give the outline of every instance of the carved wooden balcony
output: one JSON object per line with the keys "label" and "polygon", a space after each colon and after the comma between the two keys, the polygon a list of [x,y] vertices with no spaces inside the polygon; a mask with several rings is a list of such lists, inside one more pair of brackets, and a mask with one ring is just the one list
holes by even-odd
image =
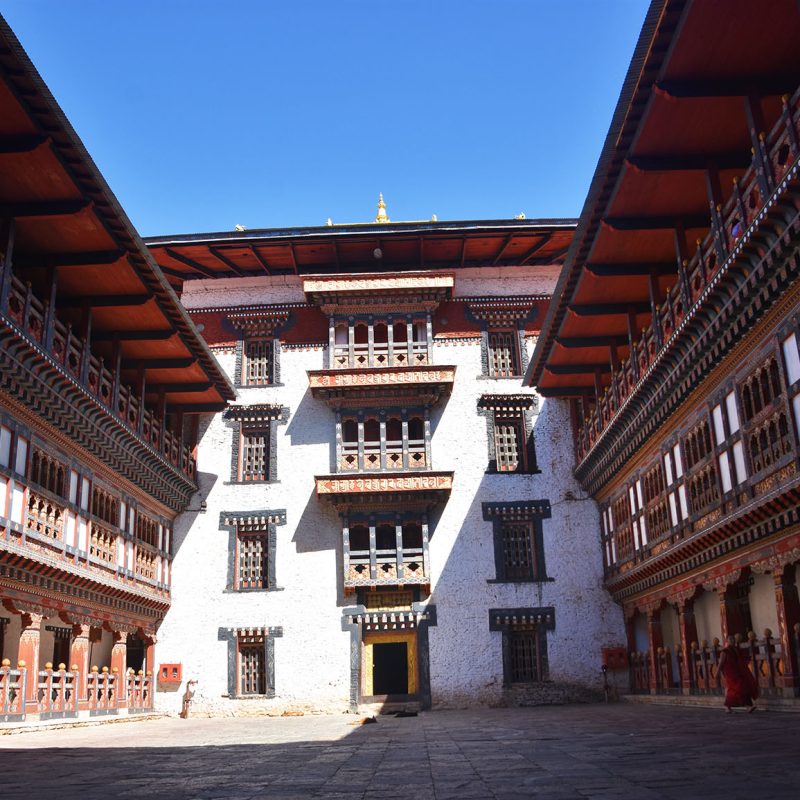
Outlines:
{"label": "carved wooden balcony", "polygon": [[445,502],[449,496],[453,485],[453,472],[439,472],[427,471],[418,473],[402,472],[388,472],[373,475],[367,474],[350,475],[338,474],[315,476],[317,496],[328,500],[341,511],[362,508],[378,509],[383,508],[414,508],[427,509]]}
{"label": "carved wooden balcony", "polygon": [[431,407],[451,391],[455,378],[456,366],[430,366],[418,365],[367,369],[333,369],[308,371],[309,385],[313,396],[335,409],[348,408],[380,407],[389,404],[395,405],[413,405],[419,407]]}
{"label": "carved wooden balcony", "polygon": [[[105,365],[103,359],[93,356],[87,343],[74,334],[71,328],[53,317],[51,328],[47,323],[49,315],[47,305],[34,295],[30,287],[11,275],[5,309],[0,307],[0,323],[5,318],[9,324],[9,329],[32,345],[36,354],[53,365],[100,405],[103,411],[122,424],[143,445],[153,450],[173,468],[192,481],[195,477],[196,463],[190,448],[182,446],[178,438],[151,409],[146,408],[130,387],[125,386]],[[5,340],[5,349],[10,349],[9,341]]]}
{"label": "carved wooden balcony", "polygon": [[[171,562],[170,555],[142,541],[134,539],[113,526],[93,520],[88,524],[86,550],[78,544],[78,515],[82,513],[46,489],[26,487],[23,525],[0,517],[0,560],[21,556],[85,580],[148,597],[166,606],[169,602],[170,587],[159,580],[159,564]],[[131,540],[134,544],[135,555],[131,571],[120,564],[117,554],[118,549]],[[67,519],[71,516],[71,531],[67,531]]]}
{"label": "carved wooden balcony", "polygon": [[[752,161],[725,204],[719,209],[711,209],[709,231],[688,263],[681,268],[680,278],[637,341],[633,342],[630,354],[613,373],[611,382],[579,429],[576,442],[577,477],[599,486],[606,477],[594,474],[597,468],[590,463],[595,454],[608,449],[608,431],[645,387],[652,391],[657,368],[669,353],[687,344],[686,334],[691,324],[695,329],[710,330],[710,322],[701,318],[701,311],[716,302],[714,295],[726,280],[739,291],[738,306],[727,301],[731,313],[746,314],[749,320],[758,316],[743,310],[756,294],[755,288],[745,285],[755,270],[745,265],[748,252],[753,250],[752,240],[762,226],[773,227],[770,215],[791,216],[783,221],[789,225],[796,224],[798,213],[790,193],[795,192],[800,162],[800,88],[792,97],[784,100],[784,112],[768,135],[759,139],[760,147],[754,152]],[[762,283],[770,278],[765,275],[752,275],[753,280]],[[768,253],[764,258],[771,263],[772,254]],[[743,281],[741,276],[743,269],[748,276]],[[609,464],[604,468],[613,472],[614,467]]]}
{"label": "carved wooden balcony", "polygon": [[344,571],[344,585],[346,589],[354,589],[359,587],[414,584],[426,584],[430,583],[428,565],[422,548],[410,548],[354,551],[345,556]]}

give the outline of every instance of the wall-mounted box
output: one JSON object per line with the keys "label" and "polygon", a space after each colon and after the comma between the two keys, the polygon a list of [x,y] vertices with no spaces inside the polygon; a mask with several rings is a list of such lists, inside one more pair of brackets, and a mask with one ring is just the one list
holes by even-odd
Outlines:
{"label": "wall-mounted box", "polygon": [[170,664],[162,664],[159,666],[158,679],[158,684],[180,684],[182,679],[182,663],[172,663]]}
{"label": "wall-mounted box", "polygon": [[628,667],[628,656],[626,648],[622,647],[604,647],[602,650],[602,665],[611,670],[618,669],[624,669]]}

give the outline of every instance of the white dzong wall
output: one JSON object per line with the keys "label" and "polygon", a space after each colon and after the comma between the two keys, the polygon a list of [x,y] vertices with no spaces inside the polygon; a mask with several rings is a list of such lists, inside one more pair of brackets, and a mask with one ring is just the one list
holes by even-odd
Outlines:
{"label": "white dzong wall", "polygon": [[[240,388],[237,404],[277,403],[289,409],[288,421],[277,426],[277,483],[246,485],[231,483],[231,459],[234,425],[219,414],[203,418],[198,449],[199,494],[175,524],[172,605],[158,634],[157,663],[182,663],[183,684],[156,692],[156,707],[177,714],[186,679],[198,680],[193,711],[232,714],[280,712],[287,709],[345,711],[350,705],[350,635],[342,629],[342,609],[355,601],[342,592],[341,522],[335,511],[314,496],[314,475],[334,471],[335,414],[310,394],[306,371],[327,367],[326,350],[320,345],[283,347],[280,356],[280,386]],[[466,339],[434,339],[433,363],[458,366],[453,392],[432,411],[432,468],[455,472],[453,493],[445,506],[434,514],[430,545],[431,590],[429,604],[436,606],[436,625],[429,628],[430,689],[434,706],[498,703],[503,697],[502,634],[489,629],[489,608],[554,607],[556,628],[546,634],[550,681],[559,684],[601,685],[600,647],[625,643],[622,613],[602,587],[598,509],[572,478],[574,456],[567,403],[539,398],[533,424],[539,475],[488,474],[487,419],[476,409],[480,395],[524,392],[518,379],[489,380],[481,374],[481,348],[478,336]],[[549,499],[553,517],[543,522],[547,583],[495,583],[492,523],[482,518],[482,502]],[[226,591],[229,531],[220,525],[220,512],[286,509],[286,523],[276,526],[276,591],[242,593]],[[282,629],[274,641],[275,698],[228,699],[228,628]],[[298,277],[187,282],[182,301],[190,311],[247,304],[306,303]],[[457,273],[455,297],[552,292],[558,269],[531,268],[466,270]],[[233,377],[235,359],[233,348],[215,350],[222,367]]]}

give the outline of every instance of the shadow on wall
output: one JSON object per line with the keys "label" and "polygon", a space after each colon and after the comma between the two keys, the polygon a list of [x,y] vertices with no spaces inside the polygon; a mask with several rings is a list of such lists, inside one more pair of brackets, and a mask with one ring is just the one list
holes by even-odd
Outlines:
{"label": "shadow on wall", "polygon": [[292,447],[301,447],[305,445],[317,445],[325,443],[329,443],[329,470],[334,472],[336,461],[336,447],[335,438],[331,438],[331,431],[335,430],[335,413],[322,402],[312,397],[310,389],[306,389],[299,403],[293,412],[286,431]]}

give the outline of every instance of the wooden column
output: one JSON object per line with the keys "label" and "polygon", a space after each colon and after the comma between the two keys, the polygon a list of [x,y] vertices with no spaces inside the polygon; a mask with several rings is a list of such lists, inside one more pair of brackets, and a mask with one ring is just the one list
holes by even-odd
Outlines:
{"label": "wooden column", "polygon": [[394,366],[394,325],[392,317],[389,317],[387,321],[387,366]]}
{"label": "wooden column", "polygon": [[3,256],[0,262],[1,271],[0,272],[0,311],[5,312],[8,307],[8,301],[12,280],[12,260],[14,246],[15,230],[15,221],[11,218],[0,221],[0,248],[2,248]]}
{"label": "wooden column", "polygon": [[397,516],[395,520],[396,544],[396,573],[398,581],[402,582],[404,574],[403,561],[402,525],[402,520]]}
{"label": "wooden column", "polygon": [[690,695],[692,687],[692,662],[693,658],[691,646],[693,642],[697,642],[697,629],[694,608],[694,600],[687,600],[678,604],[678,612],[681,652],[681,690],[684,695]]}
{"label": "wooden column", "polygon": [[54,268],[50,268],[48,271],[50,290],[44,318],[43,345],[44,349],[49,352],[52,347],[54,334],[56,317],[55,310],[57,293],[58,275],[58,271]]}
{"label": "wooden column", "polygon": [[794,626],[800,623],[800,601],[795,580],[796,565],[792,564],[776,570],[773,574],[778,624],[778,636],[784,656],[784,675],[779,678],[779,686],[784,696],[794,697],[800,684],[800,666],[798,662],[798,654],[794,644]]}
{"label": "wooden column", "polygon": [[651,273],[648,277],[649,296],[651,309],[652,323],[652,327],[657,347],[660,349],[663,344],[663,340],[660,325],[658,313],[658,309],[661,302],[661,294],[656,274]]}
{"label": "wooden column", "polygon": [[354,365],[355,330],[354,318],[350,318],[348,322],[348,365],[351,369]]}
{"label": "wooden column", "polygon": [[729,635],[740,635],[744,640],[748,632],[748,625],[742,612],[742,607],[736,594],[736,584],[732,584],[718,590],[720,605],[721,639],[724,647]]}
{"label": "wooden column", "polygon": [[658,684],[659,667],[658,660],[658,650],[663,647],[663,632],[661,626],[660,611],[647,611],[647,618],[648,636],[649,646],[650,680],[650,694],[657,694]]}
{"label": "wooden column", "polygon": [[29,704],[30,710],[36,712],[38,704],[38,677],[40,652],[40,634],[43,615],[33,612],[23,612],[21,618],[21,633],[19,643],[19,653],[18,658],[20,663],[24,662],[27,669],[26,703]]}
{"label": "wooden column", "polygon": [[73,637],[70,648],[70,667],[77,669],[79,677],[76,688],[78,702],[87,700],[88,692],[89,653],[90,645],[89,638],[90,626],[78,623],[72,626]]}
{"label": "wooden column", "polygon": [[127,632],[121,631],[114,631],[113,636],[114,642],[111,653],[111,672],[116,676],[116,703],[118,707],[124,707],[126,704],[127,693],[126,689],[127,679]]}

